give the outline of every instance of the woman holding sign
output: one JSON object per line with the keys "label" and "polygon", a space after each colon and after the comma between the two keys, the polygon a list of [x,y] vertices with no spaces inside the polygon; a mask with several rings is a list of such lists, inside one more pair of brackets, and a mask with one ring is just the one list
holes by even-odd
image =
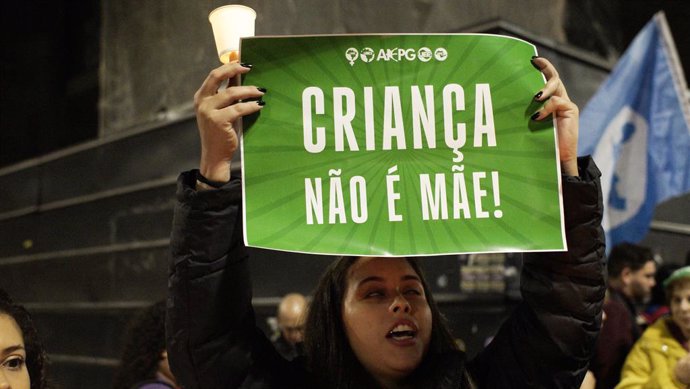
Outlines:
{"label": "woman holding sign", "polygon": [[466,362],[464,353],[458,351],[415,260],[400,258],[342,258],[331,265],[315,290],[306,328],[305,358],[290,362],[283,360],[255,324],[251,301],[251,286],[246,254],[242,239],[240,179],[230,176],[230,163],[239,143],[233,124],[238,118],[262,110],[265,89],[247,85],[218,90],[223,81],[251,71],[251,65],[232,63],[213,70],[194,97],[202,147],[200,169],[181,174],[178,183],[178,199],[172,235],[172,258],[169,288],[167,342],[173,372],[185,388],[365,388],[372,387],[395,388],[567,388],[578,387],[587,369],[589,357],[601,322],[601,308],[605,290],[603,255],[602,206],[598,171],[589,157],[577,159],[578,108],[571,102],[555,68],[544,58],[534,57],[531,63],[547,77],[547,83],[533,98],[546,104],[531,117],[533,121],[555,116],[563,178],[562,183],[568,252],[525,254],[522,278],[523,301],[501,328],[491,344],[476,357]]}

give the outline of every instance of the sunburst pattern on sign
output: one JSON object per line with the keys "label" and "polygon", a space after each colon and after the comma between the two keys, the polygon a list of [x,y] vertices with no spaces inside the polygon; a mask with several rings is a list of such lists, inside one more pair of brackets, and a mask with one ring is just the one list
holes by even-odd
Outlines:
{"label": "sunburst pattern on sign", "polygon": [[[476,252],[559,250],[564,248],[553,123],[532,123],[528,117],[539,107],[531,98],[544,84],[543,76],[528,61],[536,53],[533,45],[517,39],[490,35],[455,34],[451,35],[360,35],[304,37],[261,37],[242,40],[242,59],[254,65],[242,84],[267,87],[266,105],[257,118],[246,118],[242,142],[246,240],[248,245],[288,251],[357,255],[425,255]],[[485,98],[480,123],[486,123],[489,113],[493,116],[496,146],[489,146],[488,135],[481,136],[482,147],[475,147],[476,94]],[[462,162],[453,162],[457,155],[447,144],[444,123],[451,123],[454,135],[460,122],[466,125],[466,143],[457,150],[463,154]],[[459,207],[459,215],[454,215],[454,189],[454,173],[463,173],[469,216]],[[342,151],[336,150],[335,116],[346,117],[339,122],[351,123],[353,139],[349,140],[344,130]],[[447,94],[444,109],[444,87],[457,83],[464,93],[464,108],[457,109],[458,94]],[[445,174],[447,220],[437,200],[444,185],[436,181],[437,174]],[[413,95],[421,104],[423,114],[432,124],[425,127],[413,112]],[[430,145],[423,130],[415,131],[416,120],[421,128],[434,128],[435,148]],[[366,182],[366,196],[352,206],[350,193],[358,194]],[[332,178],[341,179],[342,199],[331,190]],[[304,117],[311,121],[312,142],[305,141]],[[323,96],[323,115],[317,112],[315,94]],[[317,202],[318,184],[320,178],[322,212],[315,212]],[[317,142],[317,127],[324,127],[325,145]],[[387,189],[392,186],[400,199],[389,198]],[[303,98],[305,89],[316,86],[315,93]],[[477,92],[477,84],[488,84],[482,95]],[[421,147],[415,148],[415,132],[419,134]],[[388,182],[389,171],[400,179]],[[313,107],[305,113],[303,99]],[[384,150],[385,138],[389,139],[390,150]],[[397,137],[391,129],[402,128]],[[366,203],[367,215],[361,214]],[[351,193],[351,183],[358,190]]]}

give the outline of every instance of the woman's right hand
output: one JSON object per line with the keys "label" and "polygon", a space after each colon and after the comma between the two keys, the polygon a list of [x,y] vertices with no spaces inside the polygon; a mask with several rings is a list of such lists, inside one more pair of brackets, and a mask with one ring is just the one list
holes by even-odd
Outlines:
{"label": "woman's right hand", "polygon": [[[239,140],[237,132],[237,120],[243,116],[258,112],[263,106],[263,100],[242,102],[242,100],[257,99],[264,95],[265,89],[254,86],[241,86],[237,84],[238,75],[245,74],[251,70],[251,65],[233,62],[212,70],[195,95],[194,100],[197,123],[200,135],[201,145],[200,173],[210,181],[227,182],[230,178],[230,164],[233,156],[239,145]],[[228,88],[222,90],[218,90],[224,80],[229,80]]]}
{"label": "woman's right hand", "polygon": [[676,380],[685,385],[690,385],[690,354],[687,354],[679,360],[674,368],[674,373]]}

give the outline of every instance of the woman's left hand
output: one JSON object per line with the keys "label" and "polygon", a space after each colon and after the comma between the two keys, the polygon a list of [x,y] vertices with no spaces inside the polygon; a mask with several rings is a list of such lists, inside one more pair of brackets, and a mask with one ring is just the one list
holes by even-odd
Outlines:
{"label": "woman's left hand", "polygon": [[532,115],[532,120],[543,120],[550,115],[554,117],[557,129],[558,145],[562,172],[567,175],[578,176],[577,157],[577,152],[579,117],[579,109],[569,98],[566,89],[555,68],[549,61],[541,57],[534,57],[531,62],[545,75],[547,81],[544,87],[534,97],[535,101],[541,102],[546,101],[543,107]]}

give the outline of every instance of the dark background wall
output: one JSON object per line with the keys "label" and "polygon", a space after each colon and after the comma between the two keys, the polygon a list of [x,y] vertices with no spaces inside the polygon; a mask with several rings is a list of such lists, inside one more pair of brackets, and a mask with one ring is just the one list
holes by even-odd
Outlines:
{"label": "dark background wall", "polygon": [[[3,48],[0,59],[0,284],[34,313],[52,360],[52,374],[63,388],[108,387],[116,364],[124,325],[136,310],[165,297],[168,238],[172,216],[175,178],[179,171],[195,167],[198,161],[198,142],[191,106],[191,95],[217,61],[207,14],[222,1],[131,0],[79,2],[33,0],[9,4],[1,15]],[[685,1],[656,1],[472,0],[332,1],[300,0],[265,2],[241,1],[258,11],[257,35],[383,32],[489,32],[516,35],[536,43],[541,54],[554,61],[578,106],[584,106],[628,42],[657,9],[665,8],[686,70],[690,62],[689,7]],[[487,292],[473,293],[461,284],[462,271],[468,269],[466,257],[450,256],[425,260],[429,278],[444,310],[473,355],[516,303],[514,278],[505,293]],[[293,290],[308,293],[330,258],[256,250],[252,263],[255,282],[255,304],[263,328],[280,295]],[[690,195],[669,201],[658,208],[652,230],[645,240],[666,262],[681,263],[690,244]]]}

